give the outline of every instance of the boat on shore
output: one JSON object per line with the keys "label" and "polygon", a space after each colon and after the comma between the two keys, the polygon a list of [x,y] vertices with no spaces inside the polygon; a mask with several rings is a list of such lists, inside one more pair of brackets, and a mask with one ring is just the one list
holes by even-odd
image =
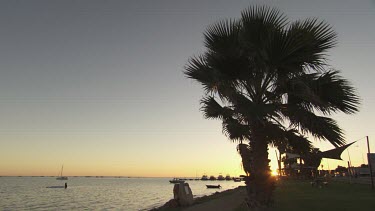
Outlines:
{"label": "boat on shore", "polygon": [[63,164],[60,172],[60,176],[57,177],[56,180],[68,180],[68,177],[64,176],[63,175]]}
{"label": "boat on shore", "polygon": [[221,187],[220,183],[219,185],[206,185],[207,188],[221,188]]}

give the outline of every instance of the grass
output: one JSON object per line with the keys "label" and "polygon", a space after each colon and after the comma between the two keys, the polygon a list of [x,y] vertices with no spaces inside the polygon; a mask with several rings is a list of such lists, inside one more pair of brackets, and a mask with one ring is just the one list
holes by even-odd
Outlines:
{"label": "grass", "polygon": [[[327,187],[320,188],[311,186],[309,181],[302,181],[285,180],[277,182],[277,187],[275,191],[275,204],[268,210],[271,211],[319,211],[334,210],[343,211],[375,211],[375,190],[371,189],[370,185],[356,184],[350,184],[342,182],[335,182],[331,181]],[[203,203],[218,198],[224,198],[233,191],[239,191],[238,190],[231,190],[196,199],[195,204]],[[243,211],[247,210],[244,202],[234,211]],[[180,207],[178,208],[166,209],[169,211],[179,211],[185,209]]]}
{"label": "grass", "polygon": [[[366,211],[371,211],[375,210],[375,190],[371,190],[370,185],[356,184],[351,184],[339,182],[332,182],[326,187],[320,188],[312,187],[308,181],[281,181],[277,183],[277,187],[275,191],[275,202],[270,211],[292,211],[296,210],[311,211],[323,211],[328,210],[351,211],[355,210]],[[236,211],[246,210],[243,203]]]}
{"label": "grass", "polygon": [[370,185],[356,184],[351,184],[339,182],[332,182],[326,187],[321,188],[313,187],[307,181],[284,181],[279,183],[275,193],[275,203],[273,209],[280,211],[300,210],[309,211],[337,210],[344,211],[348,210],[352,211],[356,209],[363,211],[371,210],[375,210],[375,190],[371,190]]}

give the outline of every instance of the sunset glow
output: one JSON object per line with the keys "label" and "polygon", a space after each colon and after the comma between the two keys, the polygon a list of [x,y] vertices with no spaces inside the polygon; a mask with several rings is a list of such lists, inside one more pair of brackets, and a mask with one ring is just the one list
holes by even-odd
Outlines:
{"label": "sunset glow", "polygon": [[[342,154],[342,161],[323,159],[324,169],[335,169],[338,165],[347,166],[349,159],[354,167],[366,162],[367,145],[363,137],[370,136],[370,150],[375,151],[375,131],[372,126],[375,115],[374,84],[368,81],[374,77],[373,65],[375,25],[374,2],[339,4],[322,1],[287,1],[192,1],[161,1],[155,5],[141,1],[112,1],[106,4],[95,1],[62,1],[57,5],[49,1],[34,3],[26,1],[21,5],[10,0],[0,8],[2,35],[0,39],[1,52],[0,75],[0,176],[34,175],[49,176],[57,175],[63,164],[65,175],[90,176],[175,177],[200,177],[205,173],[209,175],[228,174],[235,177],[244,173],[241,167],[241,158],[236,150],[237,143],[233,143],[223,134],[221,121],[204,119],[200,107],[200,100],[204,92],[201,86],[187,79],[182,72],[190,56],[199,54],[203,49],[203,31],[211,24],[223,19],[239,17],[242,10],[253,3],[269,4],[280,9],[292,20],[309,17],[317,17],[330,23],[337,32],[339,43],[337,47],[328,52],[329,64],[341,71],[341,75],[349,80],[360,94],[362,101],[360,112],[354,115],[334,114],[334,118],[345,132],[346,142],[359,141]],[[333,149],[333,145],[305,134],[315,146],[323,150]],[[274,148],[269,146],[269,157],[272,174],[277,174],[277,161]]]}

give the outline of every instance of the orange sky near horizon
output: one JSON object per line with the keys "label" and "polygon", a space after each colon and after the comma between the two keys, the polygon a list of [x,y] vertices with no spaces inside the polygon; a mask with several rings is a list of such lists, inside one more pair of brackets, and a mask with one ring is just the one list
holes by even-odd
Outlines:
{"label": "orange sky near horizon", "polygon": [[[238,176],[244,173],[241,167],[241,158],[235,151],[235,144],[229,143],[225,143],[222,145],[233,146],[233,152],[220,156],[211,153],[211,159],[204,160],[187,158],[186,162],[182,162],[178,159],[155,159],[139,160],[135,159],[131,160],[127,160],[126,156],[114,162],[110,156],[105,159],[96,159],[93,157],[90,159],[80,159],[73,156],[69,159],[65,160],[64,165],[64,176],[119,176],[142,177],[200,177],[204,174],[217,176],[221,174],[225,175]],[[58,176],[62,165],[56,165],[57,160],[51,159],[45,162],[37,161],[31,158],[25,159],[19,158],[9,162],[0,164],[0,176]],[[346,149],[342,155],[343,161],[328,159],[323,159],[321,163],[325,169],[333,170],[339,165],[347,167],[347,162],[350,155],[353,166],[358,166],[363,163],[367,164],[366,152],[367,148],[364,138],[363,138],[349,148],[349,155]],[[275,148],[270,147],[269,154],[271,170],[275,172],[277,168]]]}

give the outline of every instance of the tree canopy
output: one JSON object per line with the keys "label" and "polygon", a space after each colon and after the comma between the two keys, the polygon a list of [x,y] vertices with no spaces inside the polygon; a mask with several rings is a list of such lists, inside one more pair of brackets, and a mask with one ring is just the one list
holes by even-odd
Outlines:
{"label": "tree canopy", "polygon": [[243,11],[239,20],[223,20],[209,26],[204,34],[204,43],[206,50],[203,54],[192,57],[186,67],[185,75],[201,83],[207,95],[201,100],[204,116],[209,119],[220,119],[223,123],[223,132],[232,140],[241,140],[248,139],[251,135],[250,125],[262,125],[268,131],[275,133],[280,130],[294,129],[301,133],[308,133],[320,139],[327,140],[335,146],[339,146],[345,143],[342,129],[338,125],[336,121],[328,116],[339,111],[350,114],[358,111],[359,99],[350,83],[340,75],[339,71],[331,68],[327,63],[327,51],[336,45],[337,37],[331,26],[325,22],[312,19],[290,21],[277,9],[264,6],[255,6]]}

